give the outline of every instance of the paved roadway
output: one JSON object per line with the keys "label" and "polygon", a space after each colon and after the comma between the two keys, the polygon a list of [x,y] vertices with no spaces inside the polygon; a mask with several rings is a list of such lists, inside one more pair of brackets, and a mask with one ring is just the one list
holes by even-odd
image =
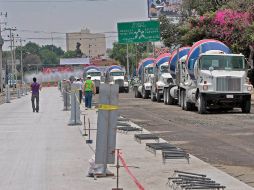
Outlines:
{"label": "paved roadway", "polygon": [[170,142],[178,144],[182,148],[186,149],[192,154],[205,161],[212,164],[252,186],[254,186],[254,109],[253,105],[251,114],[241,114],[239,109],[229,113],[215,113],[204,115],[200,115],[196,112],[187,112],[182,110],[177,106],[168,106],[158,102],[153,103],[150,99],[146,100],[140,99],[135,99],[133,93],[128,94],[120,94],[120,98],[121,114],[137,124],[150,131],[158,133],[160,137],[164,138]]}

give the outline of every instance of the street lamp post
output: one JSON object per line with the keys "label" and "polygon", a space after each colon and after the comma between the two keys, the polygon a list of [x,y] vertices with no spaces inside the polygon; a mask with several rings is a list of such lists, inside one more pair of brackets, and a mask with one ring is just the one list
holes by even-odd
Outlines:
{"label": "street lamp post", "polygon": [[2,49],[4,42],[4,41],[1,35],[1,23],[0,26],[0,92],[4,91],[3,90],[3,81],[2,78],[3,80],[2,73]]}
{"label": "street lamp post", "polygon": [[21,70],[21,82],[23,86],[24,79],[24,75],[23,62],[23,50],[22,41],[24,41],[26,40],[22,40],[20,37],[20,56]]}

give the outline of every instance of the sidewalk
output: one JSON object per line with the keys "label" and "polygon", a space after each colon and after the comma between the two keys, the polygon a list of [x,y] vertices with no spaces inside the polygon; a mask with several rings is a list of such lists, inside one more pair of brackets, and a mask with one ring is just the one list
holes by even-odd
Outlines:
{"label": "sidewalk", "polygon": [[[0,105],[0,190],[82,190],[87,189],[91,190],[106,189],[110,189],[105,187],[105,183],[100,181],[94,181],[94,179],[86,177],[88,166],[88,161],[91,157],[93,153],[85,143],[83,138],[80,133],[78,127],[68,126],[67,124],[69,120],[70,112],[66,112],[62,111],[63,107],[63,103],[59,91],[55,88],[44,88],[41,93],[40,100],[40,104],[41,108],[39,113],[33,113],[29,96],[14,100],[9,104]],[[114,181],[107,179],[109,187],[113,187]]]}
{"label": "sidewalk", "polygon": [[[0,179],[0,190],[106,190],[110,190],[116,186],[116,177],[100,178],[97,179],[86,177],[89,165],[88,161],[94,153],[91,149],[95,149],[95,141],[96,131],[92,131],[92,139],[94,142],[91,147],[85,144],[85,140],[81,133],[83,130],[83,126],[68,126],[67,124],[70,118],[70,112],[62,111],[63,107],[63,103],[59,91],[55,88],[44,88],[40,98],[41,104],[40,113],[33,113],[31,107],[30,96],[23,97],[22,99],[13,100],[11,104],[4,104],[0,106]],[[184,160],[172,160],[163,165],[160,152],[155,156],[151,153],[145,150],[145,141],[141,145],[135,141],[133,136],[135,133],[131,132],[127,134],[117,133],[117,148],[122,148],[123,156],[134,175],[144,187],[147,190],[169,190],[167,183],[167,179],[172,176],[174,170],[181,170],[206,174],[207,175],[223,185],[227,186],[227,190],[251,190],[252,188],[244,184],[236,179],[192,156],[189,164]],[[138,189],[126,172],[124,168],[120,167],[120,187],[126,190],[133,190]],[[90,118],[91,122],[91,128],[97,127],[97,115],[95,110],[84,111],[87,119]],[[108,166],[109,171],[116,173],[115,166]]]}

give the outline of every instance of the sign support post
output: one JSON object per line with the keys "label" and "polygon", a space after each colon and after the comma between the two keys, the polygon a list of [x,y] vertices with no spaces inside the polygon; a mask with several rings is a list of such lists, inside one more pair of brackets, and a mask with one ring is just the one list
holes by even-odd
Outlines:
{"label": "sign support post", "polygon": [[127,71],[128,81],[130,77],[130,73],[129,60],[129,46],[127,43]]}

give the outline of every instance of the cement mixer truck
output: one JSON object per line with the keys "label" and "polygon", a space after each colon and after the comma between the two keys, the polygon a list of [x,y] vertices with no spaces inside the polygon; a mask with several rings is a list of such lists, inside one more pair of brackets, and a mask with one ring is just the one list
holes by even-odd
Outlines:
{"label": "cement mixer truck", "polygon": [[107,68],[106,73],[106,82],[110,84],[118,84],[119,86],[119,92],[124,92],[129,93],[129,83],[126,77],[125,76],[125,69],[120,66],[116,65],[114,65]]}
{"label": "cement mixer truck", "polygon": [[199,114],[205,114],[210,109],[226,109],[241,108],[243,113],[249,113],[251,108],[251,91],[253,90],[253,86],[249,83],[249,79],[247,77],[247,71],[245,65],[245,60],[243,54],[232,54],[229,48],[221,42],[216,40],[208,40],[210,39],[197,42],[192,46],[189,52],[185,63],[178,63],[183,65],[181,65],[178,73],[179,77],[180,101],[181,107],[186,110],[191,110],[196,106]]}
{"label": "cement mixer truck", "polygon": [[152,79],[151,99],[153,101],[155,101],[160,102],[162,99],[164,94],[164,90],[165,86],[167,86],[171,84],[173,84],[173,79],[170,73],[169,72],[169,67],[168,63],[170,59],[171,54],[170,53],[167,53],[160,55],[155,61],[153,65],[154,69],[154,76]]}
{"label": "cement mixer truck", "polygon": [[89,66],[84,69],[84,73],[83,78],[85,79],[89,74],[91,77],[91,79],[94,83],[96,87],[96,93],[99,93],[99,89],[102,79],[102,73],[98,67],[94,66]]}
{"label": "cement mixer truck", "polygon": [[176,49],[176,50],[172,52],[169,62],[168,61],[169,67],[169,71],[172,77],[172,81],[171,79],[164,87],[164,104],[168,105],[172,105],[178,102],[179,96],[179,91],[178,87],[176,83],[176,70],[177,62],[182,59],[182,57],[186,56],[188,53],[190,49],[190,47],[181,47],[183,48]]}
{"label": "cement mixer truck", "polygon": [[138,82],[135,84],[133,89],[135,94],[135,98],[139,98],[148,99],[151,93],[152,84],[152,80],[154,73],[153,69],[153,65],[155,60],[152,58],[148,58],[141,61],[138,66],[137,72],[138,78]]}

